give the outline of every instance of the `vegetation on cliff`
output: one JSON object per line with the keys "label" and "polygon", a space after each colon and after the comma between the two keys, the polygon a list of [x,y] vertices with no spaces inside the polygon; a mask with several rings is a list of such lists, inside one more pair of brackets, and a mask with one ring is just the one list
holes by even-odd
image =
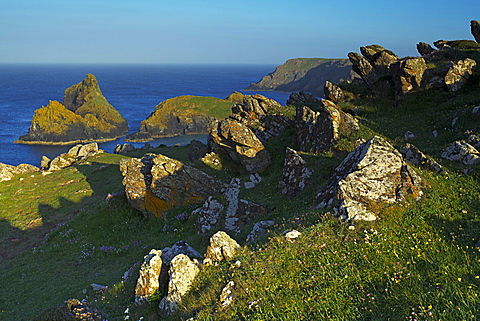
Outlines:
{"label": "vegetation on cliff", "polygon": [[138,140],[143,141],[155,138],[189,134],[203,134],[207,132],[206,126],[212,121],[216,119],[222,119],[226,117],[230,114],[233,103],[226,100],[212,97],[190,96],[189,95],[171,98],[164,101],[157,105],[152,113],[146,119],[141,122],[139,131],[128,136],[126,141],[134,141]]}
{"label": "vegetation on cliff", "polygon": [[114,107],[110,105],[100,90],[97,80],[92,74],[88,74],[83,81],[66,89],[64,93],[64,98],[62,103],[55,101],[50,101],[48,105],[40,108],[35,111],[29,131],[26,135],[21,136],[16,142],[30,144],[65,144],[77,142],[92,141],[102,141],[115,139],[125,134],[128,130],[127,122]]}

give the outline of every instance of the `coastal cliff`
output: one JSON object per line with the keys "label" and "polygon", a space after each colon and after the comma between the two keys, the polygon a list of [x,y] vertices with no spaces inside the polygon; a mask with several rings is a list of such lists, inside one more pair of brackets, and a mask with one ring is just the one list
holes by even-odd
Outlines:
{"label": "coastal cliff", "polygon": [[101,91],[97,80],[93,74],[88,74],[83,81],[66,89],[64,93],[64,98],[62,103],[55,101],[50,101],[47,106],[43,106],[35,111],[29,131],[26,135],[21,136],[15,143],[52,145],[57,144],[67,144],[90,141],[106,141],[115,139],[124,135],[128,130],[128,123],[113,106],[109,104]]}
{"label": "coastal cliff", "polygon": [[285,63],[277,67],[275,71],[265,76],[258,83],[251,83],[247,90],[253,91],[257,90],[264,91],[304,91],[309,92],[315,95],[323,95],[324,82],[329,81],[337,84],[343,80],[352,80],[356,75],[351,69],[352,63],[347,59],[304,58],[288,59]]}

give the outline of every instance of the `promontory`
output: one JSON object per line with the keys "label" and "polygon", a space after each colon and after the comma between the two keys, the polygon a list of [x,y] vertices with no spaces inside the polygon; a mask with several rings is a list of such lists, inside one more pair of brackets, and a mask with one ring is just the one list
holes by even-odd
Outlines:
{"label": "promontory", "polygon": [[93,74],[88,74],[83,81],[68,88],[64,92],[64,97],[62,103],[55,101],[50,101],[48,105],[35,110],[32,120],[30,128],[27,134],[20,137],[15,143],[32,144],[55,145],[68,144],[91,141],[106,141],[113,140],[122,136],[128,132],[128,123],[115,108],[109,104],[101,91],[97,80]]}

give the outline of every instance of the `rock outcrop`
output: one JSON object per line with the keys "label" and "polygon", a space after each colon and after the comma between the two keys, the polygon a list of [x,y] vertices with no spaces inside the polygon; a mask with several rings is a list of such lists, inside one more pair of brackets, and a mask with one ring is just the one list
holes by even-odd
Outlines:
{"label": "rock outcrop", "polygon": [[229,235],[223,231],[219,231],[213,235],[210,239],[210,244],[206,251],[205,258],[205,262],[212,263],[224,260],[228,261],[233,259],[238,251],[242,248],[234,239],[232,239]]}
{"label": "rock outcrop", "polygon": [[351,63],[346,59],[301,58],[287,60],[283,65],[277,67],[275,71],[263,77],[259,82],[251,84],[246,90],[261,91],[283,91],[288,92],[297,91],[306,91],[321,96],[323,95],[323,87],[326,80],[335,83],[339,83],[342,81],[349,81],[353,79],[357,76],[352,70]]}
{"label": "rock outcrop", "polygon": [[158,291],[162,283],[166,282],[167,278],[166,273],[168,269],[164,263],[162,259],[162,251],[158,250],[152,249],[149,254],[145,256],[139,272],[139,277],[136,284],[135,293],[135,302],[138,306],[147,302],[149,297]]}
{"label": "rock outcrop", "polygon": [[289,97],[290,98],[286,101],[287,105],[301,106],[305,105],[309,106],[310,105],[317,105],[320,103],[320,99],[319,99],[313,95],[305,92],[303,91],[299,91],[301,92],[292,92]]}
{"label": "rock outcrop", "polygon": [[334,146],[341,136],[347,136],[354,132],[358,131],[359,127],[357,120],[352,116],[340,110],[335,104],[330,101],[323,99],[321,102],[323,106],[316,112],[307,107],[297,107],[296,112],[296,138],[300,150],[304,152],[317,153],[328,150]]}
{"label": "rock outcrop", "polygon": [[245,170],[251,173],[261,172],[267,168],[271,161],[269,152],[265,148],[261,141],[257,137],[247,126],[237,121],[229,119],[225,119],[211,124],[209,132],[210,137],[209,144],[213,151],[222,153],[226,155],[234,161],[242,165]]}
{"label": "rock outcrop", "polygon": [[325,82],[324,93],[324,98],[333,102],[336,103],[343,101],[345,98],[345,96],[342,90],[339,86],[328,81]]}
{"label": "rock outcrop", "polygon": [[400,149],[400,153],[403,155],[404,159],[408,161],[412,165],[440,173],[443,173],[444,171],[441,165],[433,159],[425,154],[413,145],[408,143]]}
{"label": "rock outcrop", "polygon": [[65,153],[60,154],[51,160],[44,156],[42,157],[41,168],[44,170],[52,171],[59,170],[63,168],[67,167],[77,162],[86,160],[90,157],[105,152],[98,148],[98,143],[90,143],[88,144],[78,144],[71,148]]}
{"label": "rock outcrop", "polygon": [[192,212],[193,215],[197,213],[196,229],[197,233],[203,234],[207,232],[218,225],[220,221],[222,211],[224,210],[224,206],[221,203],[210,196],[205,202],[201,208],[199,208]]}
{"label": "rock outcrop", "polygon": [[423,75],[427,67],[425,60],[420,57],[415,58],[411,58],[403,59],[391,64],[390,68],[394,83],[395,87],[395,91],[397,95],[402,95],[413,90],[417,89],[421,86],[422,82]]}
{"label": "rock outcrop", "polygon": [[350,222],[356,220],[376,220],[377,216],[370,210],[370,204],[381,202],[393,203],[404,200],[407,195],[411,195],[415,198],[420,198],[423,194],[421,188],[422,184],[419,176],[408,166],[399,152],[385,140],[376,136],[354,149],[335,170],[334,174],[323,189],[317,195],[318,206],[332,206],[341,220]]}
{"label": "rock outcrop", "polygon": [[445,83],[449,91],[453,92],[459,90],[473,73],[473,71],[477,64],[475,60],[468,58],[464,60],[460,60],[455,63],[449,68],[445,77]]}
{"label": "rock outcrop", "polygon": [[[282,108],[281,104],[274,100],[266,97],[262,95],[257,94],[255,95],[242,95],[243,97],[242,101],[235,104],[232,108],[232,113],[229,118],[236,120],[245,124],[249,126],[256,123],[260,121],[263,116],[267,115],[268,111],[273,108]],[[230,100],[233,94],[238,101],[238,93],[234,93],[225,99]]]}
{"label": "rock outcrop", "polygon": [[476,21],[477,20],[472,20],[470,23],[471,28],[471,32],[474,37],[475,41],[480,44],[480,22]]}
{"label": "rock outcrop", "polygon": [[312,176],[313,172],[312,170],[305,166],[306,164],[305,160],[294,150],[287,147],[283,170],[282,177],[278,184],[278,192],[286,195],[290,197],[294,197],[303,191],[309,185],[311,176]]}
{"label": "rock outcrop", "polygon": [[436,49],[432,48],[430,44],[424,42],[420,42],[416,45],[417,49],[417,50],[421,56],[424,56],[432,54],[435,50]]}
{"label": "rock outcrop", "polygon": [[50,101],[48,105],[36,110],[28,133],[19,138],[15,143],[36,144],[70,144],[75,142],[98,141],[103,141],[112,140],[122,136],[128,131],[128,127],[127,122],[114,107],[110,105],[101,92],[96,77],[89,73],[82,82],[70,87],[65,90],[63,102],[54,101]]}
{"label": "rock outcrop", "polygon": [[183,297],[189,290],[193,281],[199,272],[199,263],[195,260],[191,260],[186,254],[179,254],[172,259],[168,273],[169,279],[167,294],[159,303],[159,314],[168,316],[173,314],[176,310],[181,302]]}
{"label": "rock outcrop", "polygon": [[127,198],[132,206],[141,211],[147,216],[162,216],[166,211],[175,206],[184,205],[195,203],[201,203],[210,196],[216,195],[220,193],[224,187],[224,184],[205,173],[199,170],[163,155],[147,154],[141,159],[134,158],[130,159],[123,159],[120,164],[120,168],[124,177],[123,182]]}
{"label": "rock outcrop", "polygon": [[37,167],[29,164],[21,164],[17,166],[10,165],[2,163],[0,163],[0,182],[10,180],[19,174],[32,173],[40,171],[41,170]]}
{"label": "rock outcrop", "polygon": [[465,165],[475,165],[480,163],[480,152],[473,146],[465,141],[461,140],[454,142],[443,150],[441,157],[442,157],[448,160],[455,161],[461,161]]}

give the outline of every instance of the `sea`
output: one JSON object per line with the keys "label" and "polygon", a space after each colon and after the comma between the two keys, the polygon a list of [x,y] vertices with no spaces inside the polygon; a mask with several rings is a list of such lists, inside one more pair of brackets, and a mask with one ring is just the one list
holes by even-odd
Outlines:
{"label": "sea", "polygon": [[[264,76],[275,70],[275,65],[190,65],[161,64],[149,65],[138,64],[134,65],[74,65],[52,64],[0,64],[0,162],[16,166],[23,163],[39,166],[43,155],[52,158],[67,151],[72,145],[33,145],[17,144],[13,142],[28,132],[34,111],[48,104],[50,100],[62,101],[65,89],[82,81],[89,72],[95,75],[103,94],[112,106],[116,108],[128,121],[130,133],[137,131],[142,120],[146,119],[160,102],[173,97],[184,95],[206,96],[225,98],[234,91],[250,94],[258,93],[273,99],[284,105],[290,94],[286,92],[259,92],[243,91],[253,82],[257,82]],[[158,139],[149,143],[154,146],[164,144],[171,146],[177,144],[187,144],[193,139],[206,140],[206,135],[189,135]],[[112,153],[117,144],[125,144],[124,137],[109,142],[99,143],[99,147],[107,152]],[[132,143],[138,148],[145,143]]]}

